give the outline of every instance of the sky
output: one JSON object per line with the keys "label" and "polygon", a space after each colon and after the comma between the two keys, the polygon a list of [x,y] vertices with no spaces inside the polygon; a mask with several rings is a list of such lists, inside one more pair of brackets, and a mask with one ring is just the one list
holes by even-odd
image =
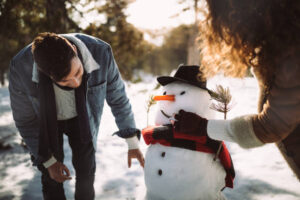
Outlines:
{"label": "sky", "polygon": [[132,24],[139,29],[144,32],[144,39],[154,44],[160,46],[163,42],[163,36],[166,32],[172,28],[176,27],[181,24],[190,24],[194,22],[194,14],[192,10],[183,12],[181,11],[189,5],[185,4],[178,4],[179,0],[137,0],[128,6],[127,13],[128,16],[127,21]]}
{"label": "sky", "polygon": [[[145,40],[149,41],[157,45],[161,45],[163,41],[163,36],[166,32],[172,28],[176,27],[181,24],[190,24],[194,22],[194,13],[191,9],[184,12],[181,11],[190,5],[186,3],[181,5],[178,0],[137,0],[132,3],[128,5],[126,12],[128,22],[131,23],[140,30],[144,32],[144,36]],[[96,10],[84,14],[84,17],[80,16],[74,16],[80,19],[81,23],[81,27],[84,28],[90,24],[88,23],[96,23],[105,20],[105,15],[99,15]],[[99,1],[97,4],[93,3],[86,7],[82,7],[80,4],[76,5],[79,10],[86,11],[100,5],[102,1]],[[193,1],[191,0],[185,2],[193,3]]]}
{"label": "sky", "polygon": [[192,23],[194,19],[193,12],[189,11],[180,14],[178,17],[173,17],[182,11],[181,10],[186,6],[178,4],[178,0],[138,0],[133,3],[129,5],[127,12],[128,16],[127,20],[134,25],[139,28],[146,29],[152,29],[152,30],[164,28],[175,27],[183,23]]}

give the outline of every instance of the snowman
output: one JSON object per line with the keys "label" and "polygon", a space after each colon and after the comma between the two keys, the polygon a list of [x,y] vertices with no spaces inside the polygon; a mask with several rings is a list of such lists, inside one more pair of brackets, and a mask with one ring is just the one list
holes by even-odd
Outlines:
{"label": "snowman", "polygon": [[[214,115],[214,111],[210,109],[211,101],[210,91],[206,87],[206,81],[202,81],[198,79],[199,70],[199,66],[186,66],[180,65],[174,76],[162,76],[157,78],[158,82],[162,85],[162,96],[154,96],[154,100],[158,101],[155,122],[155,126],[151,126],[143,129],[142,133],[145,141],[149,146],[146,152],[145,159],[144,175],[147,192],[146,199],[151,200],[216,200],[225,199],[221,192],[226,186],[233,187],[232,182],[234,175],[234,171],[230,157],[224,143],[223,144],[222,152],[223,158],[214,159],[216,150],[212,146],[218,146],[219,142],[203,137],[188,140],[184,138],[184,134],[177,133],[178,138],[169,138],[165,134],[173,131],[172,124],[173,116],[181,110],[192,112],[208,119],[213,119]],[[208,143],[212,145],[207,147]],[[231,174],[227,175],[230,170]]]}

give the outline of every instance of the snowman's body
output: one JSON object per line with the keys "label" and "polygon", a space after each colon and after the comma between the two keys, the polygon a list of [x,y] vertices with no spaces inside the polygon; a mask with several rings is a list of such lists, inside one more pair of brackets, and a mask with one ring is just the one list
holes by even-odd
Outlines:
{"label": "snowman's body", "polygon": [[[221,191],[225,184],[225,179],[226,173],[220,162],[213,160],[214,155],[197,151],[193,151],[181,148],[165,146],[159,144],[155,144],[150,146],[147,150],[145,158],[145,182],[147,189],[147,194],[146,199],[151,200],[213,200],[224,199]],[[170,121],[161,111],[170,116],[174,115],[181,109],[186,111],[193,112],[208,119],[213,118],[214,111],[210,109],[211,98],[207,91],[203,89],[187,84],[179,82],[174,82],[163,87],[163,95],[175,95],[175,101],[162,101],[158,102],[157,114],[155,120],[156,125],[170,124]]]}

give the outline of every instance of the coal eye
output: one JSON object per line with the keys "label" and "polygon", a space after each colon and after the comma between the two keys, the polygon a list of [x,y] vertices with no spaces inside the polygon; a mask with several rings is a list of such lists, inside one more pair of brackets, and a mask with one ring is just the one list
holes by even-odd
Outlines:
{"label": "coal eye", "polygon": [[162,95],[166,95],[166,91],[162,93],[164,94]]}
{"label": "coal eye", "polygon": [[179,94],[182,95],[183,95],[187,92],[183,91]]}

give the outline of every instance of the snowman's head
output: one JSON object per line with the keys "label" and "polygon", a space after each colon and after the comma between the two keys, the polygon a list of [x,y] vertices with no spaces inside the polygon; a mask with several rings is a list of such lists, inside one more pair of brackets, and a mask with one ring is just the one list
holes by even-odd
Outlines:
{"label": "snowman's head", "polygon": [[209,119],[213,118],[215,112],[210,108],[211,102],[211,97],[207,90],[185,83],[179,81],[175,81],[166,85],[162,87],[161,94],[160,96],[156,96],[157,102],[158,100],[155,122],[156,125],[161,125],[170,123],[168,116],[172,116],[178,113],[180,109],[198,114],[202,117]]}

